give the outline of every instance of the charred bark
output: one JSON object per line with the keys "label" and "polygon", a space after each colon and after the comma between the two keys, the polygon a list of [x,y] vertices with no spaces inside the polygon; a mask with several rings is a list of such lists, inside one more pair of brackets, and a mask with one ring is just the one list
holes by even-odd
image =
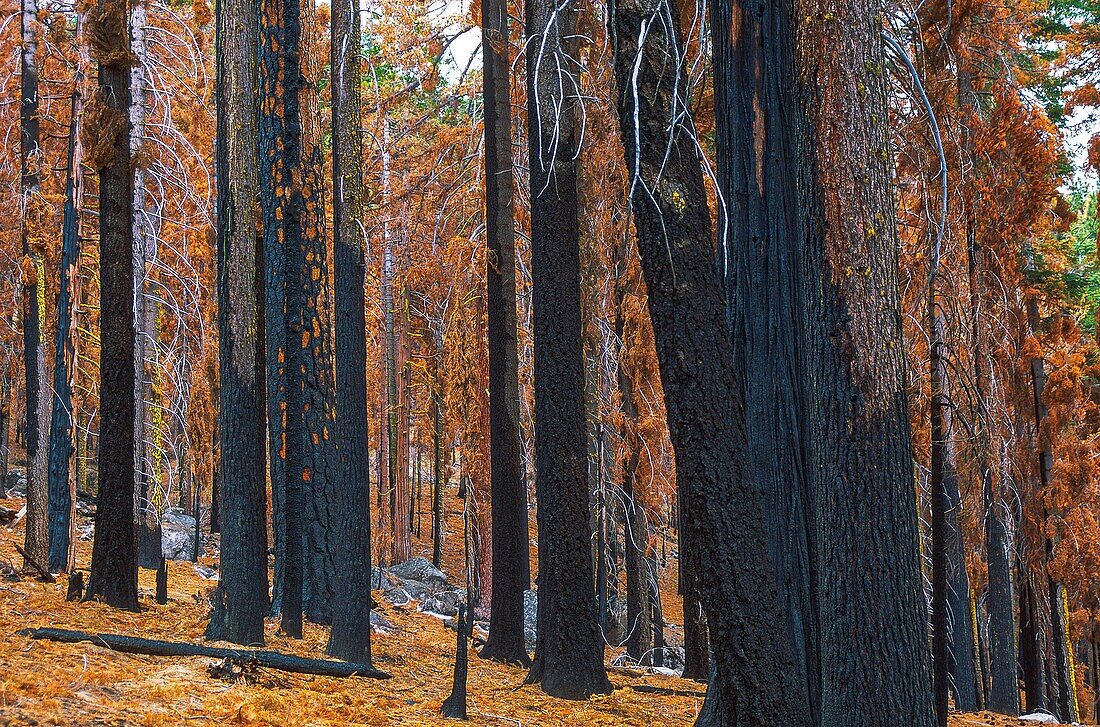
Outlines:
{"label": "charred bark", "polygon": [[258,6],[248,0],[219,0],[217,10],[217,133],[215,157],[217,184],[218,242],[219,411],[218,416],[219,456],[218,479],[221,534],[220,583],[206,636],[244,644],[264,643],[264,617],[269,608],[267,566],[264,394],[262,378],[263,342],[257,336],[261,304],[257,281],[263,270],[257,237],[259,200],[256,69],[259,31]]}
{"label": "charred bark", "polygon": [[74,79],[67,153],[58,310],[49,452],[49,568],[55,572],[70,571],[75,562],[72,534],[75,505],[75,480],[71,476],[71,462],[73,451],[73,434],[72,387],[75,359],[75,341],[73,333],[73,316],[75,309],[80,226],[79,219],[83,188],[82,155],[79,130],[83,101],[80,88],[84,77],[78,72]]}
{"label": "charred bark", "polygon": [[99,86],[95,102],[104,121],[98,133],[113,134],[110,154],[93,161],[99,172],[100,370],[100,411],[97,497],[92,558],[84,601],[101,599],[118,608],[138,611],[137,572],[137,517],[135,460],[137,448],[135,439],[136,333],[134,314],[135,293],[132,262],[132,205],[129,130],[130,77],[129,72],[130,45],[125,3],[120,0],[99,0],[91,19],[94,37],[98,30],[109,38],[92,49],[99,66]]}
{"label": "charred bark", "polygon": [[336,426],[339,473],[337,501],[333,503],[334,525],[342,543],[341,564],[332,610],[333,620],[327,654],[358,663],[370,664],[371,547],[366,379],[365,239],[360,224],[363,210],[362,151],[360,124],[360,51],[362,41],[358,8],[349,0],[335,0],[332,4],[330,50],[332,93],[334,260],[337,419]]}
{"label": "charred bark", "polygon": [[882,26],[885,10],[881,0],[838,3],[827,0],[798,0],[796,4],[795,89],[807,126],[796,135],[804,155],[798,167],[802,246],[803,309],[799,319],[804,339],[802,366],[809,385],[804,420],[814,428],[807,451],[814,511],[813,548],[819,649],[820,727],[900,722],[917,727],[930,727],[935,720],[926,637],[926,617],[918,551],[918,534],[897,269],[897,244],[890,152],[886,125],[888,113]]}
{"label": "charred bark", "polygon": [[682,553],[684,572],[696,581],[707,621],[714,664],[698,725],[778,725],[809,724],[805,701],[794,677],[781,611],[767,547],[759,495],[742,472],[746,449],[743,396],[719,285],[701,164],[691,131],[677,7],[672,3],[649,0],[618,1],[611,16],[620,126],[631,185],[631,201],[667,411],[669,431],[676,454],[676,473],[680,496],[682,535],[690,539],[690,547]]}
{"label": "charred bark", "polygon": [[579,87],[577,8],[567,4],[563,9],[546,0],[532,0],[526,6],[528,111],[534,348],[536,484],[539,565],[538,578],[539,601],[535,657],[528,679],[553,696],[577,699],[611,691],[603,660],[603,640],[599,630],[592,557],[584,393],[584,370],[581,310],[577,173]]}

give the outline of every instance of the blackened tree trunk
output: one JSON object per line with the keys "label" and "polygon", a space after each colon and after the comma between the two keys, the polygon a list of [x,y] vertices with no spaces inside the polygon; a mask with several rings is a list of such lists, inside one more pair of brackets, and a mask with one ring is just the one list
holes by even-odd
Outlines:
{"label": "blackened tree trunk", "polygon": [[334,368],[332,332],[334,325],[326,227],[324,154],[321,147],[322,138],[318,90],[322,71],[315,49],[322,43],[316,34],[321,25],[315,20],[316,6],[311,2],[299,2],[301,36],[300,55],[301,85],[300,100],[302,131],[301,143],[303,172],[300,191],[304,248],[301,262],[302,332],[289,340],[300,344],[301,370],[304,374],[302,479],[308,486],[303,493],[306,503],[305,519],[306,549],[304,555],[303,590],[303,612],[314,623],[331,624],[334,587],[338,576],[337,554],[341,546],[334,529],[331,505],[339,499],[337,469]]}
{"label": "blackened tree trunk", "polygon": [[90,18],[93,57],[98,63],[99,87],[94,102],[98,118],[97,131],[111,138],[110,152],[90,161],[99,171],[100,343],[100,411],[98,469],[98,486],[91,567],[84,601],[101,599],[118,608],[138,611],[135,441],[136,333],[134,314],[134,283],[132,263],[132,205],[129,132],[130,79],[129,75],[130,47],[126,7],[124,0],[99,0]]}
{"label": "blackened tree trunk", "polygon": [[811,588],[810,495],[804,451],[801,376],[797,345],[798,327],[790,324],[801,307],[796,175],[782,172],[798,168],[791,126],[798,115],[792,96],[794,3],[790,0],[763,3],[743,0],[719,0],[710,4],[715,74],[716,141],[718,181],[725,198],[718,236],[726,257],[718,259],[725,279],[727,313],[745,404],[746,472],[751,472],[762,502],[766,540],[782,604],[787,615],[786,631],[791,644],[797,688],[806,694],[813,714],[817,709],[816,621]]}
{"label": "blackened tree trunk", "polygon": [[621,346],[618,357],[617,382],[620,394],[620,410],[623,416],[623,428],[622,439],[626,454],[622,467],[622,483],[619,493],[622,505],[620,510],[623,530],[623,566],[626,577],[626,646],[628,655],[640,663],[653,647],[654,626],[651,622],[652,610],[649,603],[649,583],[657,571],[650,571],[651,564],[648,555],[649,530],[644,505],[636,495],[636,480],[642,445],[638,431],[639,414],[634,393],[634,384],[626,363],[626,343],[624,303],[627,295],[627,259],[629,239],[625,234],[623,240],[617,247],[614,265],[615,323],[615,335]]}
{"label": "blackened tree trunk", "polygon": [[579,77],[575,6],[560,7],[547,0],[532,0],[526,6],[529,164],[531,197],[531,235],[534,349],[536,484],[538,540],[538,606],[535,658],[527,681],[539,684],[548,695],[577,699],[611,691],[603,660],[603,644],[593,583],[584,391],[584,368],[580,302],[580,276],[577,177]]}
{"label": "blackened tree trunk", "polygon": [[10,454],[11,381],[10,372],[5,372],[0,383],[0,499],[6,499],[8,495],[7,488]]}
{"label": "blackened tree trunk", "polygon": [[523,593],[530,579],[529,566],[526,487],[522,470],[520,436],[512,157],[511,153],[510,78],[507,0],[488,0],[482,3],[485,162],[487,302],[489,365],[490,474],[492,498],[492,580],[489,636],[479,656],[508,663],[529,664],[524,638]]}
{"label": "blackened tree trunk", "polygon": [[975,643],[976,624],[969,577],[966,567],[962,511],[963,505],[957,472],[950,465],[944,485],[946,563],[950,624],[951,674],[956,710],[974,712],[980,709],[979,697],[981,680],[980,663],[976,658],[978,652]]}
{"label": "blackened tree trunk", "polygon": [[365,278],[364,237],[361,221],[363,209],[362,152],[360,125],[360,83],[361,33],[358,7],[349,0],[335,0],[332,5],[330,51],[332,101],[334,254],[336,390],[337,399],[336,430],[339,462],[337,500],[333,503],[334,527],[338,529],[342,545],[341,566],[332,610],[333,620],[327,654],[352,662],[370,664],[371,541],[369,507],[369,440],[367,427]]}
{"label": "blackened tree trunk", "polygon": [[269,445],[271,449],[271,465],[276,553],[276,601],[281,615],[283,631],[295,638],[302,635],[302,599],[304,487],[301,476],[303,440],[303,377],[300,367],[301,306],[302,266],[305,257],[300,200],[297,187],[301,182],[301,124],[299,111],[300,65],[300,33],[299,4],[294,0],[267,0],[260,5],[260,80],[262,100],[258,125],[265,289],[266,377]]}
{"label": "blackened tree trunk", "polygon": [[73,450],[72,384],[75,362],[75,342],[72,325],[75,306],[80,225],[79,220],[83,186],[82,164],[83,160],[79,130],[83,103],[81,89],[83,75],[78,72],[74,79],[67,153],[58,310],[49,452],[49,569],[56,572],[72,570],[75,558],[72,535],[75,500],[75,481],[71,476],[71,461]]}
{"label": "blackened tree trunk", "polygon": [[257,238],[259,199],[256,72],[259,30],[258,7],[248,0],[219,0],[217,11],[217,136],[214,165],[217,174],[219,347],[219,483],[221,533],[220,584],[207,636],[243,644],[264,643],[264,617],[268,609],[265,461],[262,370],[263,344],[258,338],[259,308],[257,281],[262,272]]}
{"label": "blackened tree trunk", "polygon": [[803,244],[803,369],[811,385],[804,419],[813,429],[808,453],[814,499],[814,563],[820,661],[820,727],[901,722],[916,727],[930,727],[935,720],[926,637],[926,617],[918,552],[918,534],[897,271],[897,240],[888,137],[884,47],[881,34],[885,9],[881,0],[838,3],[828,0],[799,0],[796,4],[796,84],[800,108],[808,123],[804,158],[799,165]]}
{"label": "blackened tree trunk", "polygon": [[44,242],[45,202],[40,196],[40,174],[38,170],[41,163],[38,81],[38,46],[41,27],[36,0],[21,0],[21,113],[20,122],[21,228],[23,260],[23,328],[25,387],[25,421],[27,458],[26,477],[25,568],[29,567],[29,560],[45,564],[48,559],[47,510],[48,500],[46,433],[49,411],[49,399],[41,394],[46,376],[42,333],[45,327],[45,285],[42,252]]}
{"label": "blackened tree trunk", "polygon": [[[937,275],[934,270],[930,278],[926,321],[929,333],[930,403],[931,454],[930,461],[931,558],[932,564],[931,591],[931,632],[934,698],[937,726],[947,727],[950,683],[957,672],[953,652],[950,648],[953,635],[949,603],[947,563],[947,501],[946,490],[949,480],[955,476],[948,455],[947,428],[945,422],[945,410],[949,403],[946,387],[946,362],[944,358],[943,321],[936,309],[936,293]],[[933,251],[933,265],[937,260],[938,252]]]}
{"label": "blackened tree trunk", "polygon": [[[1058,535],[1057,530],[1052,536],[1044,536],[1044,549],[1047,573],[1045,595],[1049,600],[1048,606],[1050,615],[1053,668],[1051,688],[1054,695],[1052,702],[1056,716],[1067,722],[1074,722],[1078,720],[1075,678],[1072,673],[1072,655],[1068,640],[1068,618],[1066,610],[1064,586],[1049,575],[1050,563]],[[1048,492],[1051,485],[1051,471],[1053,467],[1053,456],[1046,421],[1048,412],[1044,397],[1046,378],[1044,361],[1040,356],[1030,359],[1035,438],[1037,449],[1041,492]],[[1033,336],[1039,335],[1040,317],[1037,300],[1033,295],[1026,300],[1027,317],[1030,331]]]}
{"label": "blackened tree trunk", "polygon": [[631,201],[667,411],[669,431],[674,448],[684,534],[693,538],[683,567],[695,577],[707,619],[714,664],[705,701],[697,725],[809,725],[806,703],[794,678],[788,641],[767,547],[759,496],[742,472],[746,449],[743,402],[718,277],[700,158],[692,134],[676,5],[655,0],[618,1],[612,19],[619,118],[631,186]]}
{"label": "blackened tree trunk", "polygon": [[695,555],[692,550],[697,548],[698,534],[689,530],[685,522],[683,505],[684,491],[678,483],[676,515],[677,519],[678,561],[678,587],[682,602],[684,634],[685,663],[681,674],[683,678],[698,681],[707,681],[711,673],[711,656],[706,618],[699,591],[698,582],[694,569]]}
{"label": "blackened tree trunk", "polygon": [[[433,453],[432,516],[432,563],[437,568],[441,568],[442,550],[442,543],[444,535],[443,506],[443,488],[446,482],[445,473],[443,430],[442,392],[433,391],[431,395],[431,406],[433,422]],[[441,351],[441,342],[437,341],[437,351]]]}
{"label": "blackened tree trunk", "polygon": [[1020,667],[1025,697],[1025,711],[1031,713],[1041,709],[1051,710],[1052,706],[1047,695],[1048,687],[1045,669],[1043,627],[1038,603],[1039,597],[1025,561],[1022,557],[1018,563],[1019,571],[1019,653]]}

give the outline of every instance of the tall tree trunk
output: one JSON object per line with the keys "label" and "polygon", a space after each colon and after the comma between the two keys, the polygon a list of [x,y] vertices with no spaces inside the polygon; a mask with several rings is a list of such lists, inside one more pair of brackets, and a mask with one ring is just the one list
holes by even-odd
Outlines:
{"label": "tall tree trunk", "polygon": [[334,593],[333,620],[327,654],[347,661],[369,664],[371,660],[370,640],[371,556],[368,437],[366,382],[365,236],[361,225],[363,210],[360,73],[362,40],[358,5],[349,0],[335,0],[332,4],[330,47],[334,192],[333,209],[337,419],[336,428],[339,467],[333,525],[341,543],[339,580]]}
{"label": "tall tree trunk", "polygon": [[75,508],[75,480],[71,476],[71,462],[73,451],[72,385],[75,368],[75,340],[73,329],[73,317],[77,295],[80,226],[79,220],[83,189],[82,152],[79,127],[81,122],[83,100],[82,93],[83,74],[78,71],[74,77],[66,167],[65,202],[63,215],[58,310],[49,452],[49,567],[52,572],[70,571],[75,563],[75,550],[72,536]]}
{"label": "tall tree trunk", "polygon": [[714,663],[705,701],[697,721],[701,725],[809,725],[805,699],[794,676],[781,608],[768,553],[759,495],[742,472],[746,448],[742,391],[717,273],[701,163],[692,135],[676,4],[651,0],[617,2],[612,19],[619,118],[631,186],[631,201],[667,411],[670,437],[674,447],[684,535],[691,539],[684,566],[698,587],[707,620]]}
{"label": "tall tree trunk", "polygon": [[[1052,690],[1055,695],[1053,706],[1058,717],[1064,721],[1075,722],[1079,719],[1075,680],[1072,670],[1072,654],[1068,638],[1069,623],[1066,610],[1064,586],[1049,575],[1050,563],[1058,534],[1044,537],[1044,550],[1047,587],[1044,594],[1049,600],[1053,670]],[[1035,357],[1030,360],[1033,401],[1034,427],[1039,469],[1039,485],[1043,493],[1048,492],[1051,485],[1051,471],[1053,467],[1053,457],[1046,422],[1048,410],[1043,398],[1046,379],[1044,359]],[[1039,336],[1040,318],[1037,299],[1030,295],[1025,303],[1029,329],[1032,336]],[[1044,506],[1044,518],[1048,514]]]}
{"label": "tall tree trunk", "polygon": [[[442,550],[444,531],[443,489],[446,484],[446,470],[444,460],[443,421],[443,405],[442,392],[433,389],[431,409],[433,422],[433,449],[434,455],[433,466],[432,503],[432,563],[437,568],[441,568]],[[436,333],[436,351],[442,351],[442,336]],[[439,371],[436,375],[437,387],[439,384]]]}
{"label": "tall tree trunk", "polygon": [[808,123],[800,141],[806,154],[799,166],[803,245],[803,369],[811,388],[803,418],[813,429],[807,453],[814,503],[814,584],[818,608],[820,727],[900,722],[917,727],[930,727],[935,720],[926,638],[926,617],[918,552],[918,527],[905,382],[891,163],[886,123],[888,115],[882,26],[885,10],[882,0],[797,0],[795,10],[798,107]]}
{"label": "tall tree trunk", "polygon": [[[942,239],[938,237],[930,244],[929,255],[930,264],[925,322],[928,332],[929,364],[930,471],[929,482],[930,498],[931,600],[931,655],[935,714],[938,727],[947,727],[949,706],[949,691],[952,675],[957,676],[953,654],[950,648],[953,632],[949,614],[947,543],[947,490],[949,481],[955,476],[948,454],[948,433],[945,410],[950,404],[950,396],[946,389],[947,378],[943,320],[937,308],[937,286],[939,282],[939,261]],[[943,203],[946,210],[946,198]]]}
{"label": "tall tree trunk", "polygon": [[46,375],[42,333],[45,327],[45,285],[42,252],[45,244],[46,202],[40,197],[41,163],[38,81],[38,45],[41,28],[36,0],[21,0],[21,64],[20,183],[22,212],[21,229],[23,260],[23,330],[25,385],[25,421],[27,460],[26,475],[26,514],[24,546],[24,568],[30,567],[29,562],[46,563],[49,555],[47,527],[48,509],[47,456],[46,440],[49,412],[49,398],[42,393]]}
{"label": "tall tree trunk", "polygon": [[640,458],[642,443],[637,429],[639,415],[634,396],[634,385],[625,364],[625,313],[623,308],[627,293],[622,267],[626,265],[628,241],[626,236],[617,248],[614,271],[615,289],[615,338],[622,343],[618,358],[617,381],[620,393],[620,408],[624,419],[623,442],[627,453],[623,464],[621,493],[624,540],[623,557],[626,574],[626,651],[634,660],[641,661],[653,646],[654,626],[651,622],[651,610],[649,600],[650,563],[647,557],[649,530],[644,506],[635,495],[636,476]]}
{"label": "tall tree trunk", "polygon": [[766,540],[786,618],[786,629],[792,649],[797,689],[804,693],[814,715],[820,702],[816,656],[816,619],[811,589],[810,495],[801,426],[805,421],[797,345],[798,327],[789,323],[801,308],[796,175],[782,172],[798,168],[791,120],[798,116],[791,91],[793,79],[793,2],[787,0],[765,3],[742,0],[720,0],[710,4],[715,76],[716,147],[719,188],[725,195],[719,237],[724,255],[718,261],[724,277],[727,311],[745,405],[746,472],[751,472],[762,502]]}
{"label": "tall tree trunk", "polygon": [[[990,711],[1016,716],[1020,707],[1017,674],[1017,647],[1015,635],[1013,572],[1010,554],[1009,512],[1004,497],[1003,478],[993,474],[988,403],[987,345],[982,318],[985,290],[982,255],[977,236],[972,182],[963,184],[963,201],[966,224],[969,295],[969,316],[973,367],[974,409],[972,418],[978,459],[977,464],[983,503],[988,587],[986,601],[989,618],[989,692],[986,706]],[[959,104],[964,116],[962,147],[965,161],[971,169],[976,169],[971,128],[977,121],[978,106],[971,71],[962,68],[957,75]]]}
{"label": "tall tree trunk", "polygon": [[[408,475],[408,362],[408,333],[409,329],[408,312],[404,292],[400,302],[395,301],[392,361],[394,405],[392,412],[393,438],[392,459],[393,467],[390,494],[392,538],[391,562],[398,563],[407,561],[411,554],[410,534],[404,512],[408,497],[409,482]],[[469,604],[472,613],[474,604]]]}
{"label": "tall tree trunk", "polygon": [[486,230],[488,252],[486,258],[489,380],[492,582],[489,637],[480,653],[481,657],[509,663],[530,663],[525,644],[523,593],[530,579],[527,497],[520,438],[515,241],[513,205],[514,184],[511,151],[511,113],[508,15],[506,0],[487,0],[481,4],[485,157]]}
{"label": "tall tree trunk", "polygon": [[129,127],[130,83],[129,73],[130,53],[126,4],[123,0],[99,0],[89,18],[91,37],[97,38],[90,51],[98,63],[99,89],[93,100],[96,133],[111,139],[102,157],[88,160],[99,173],[100,345],[100,412],[97,498],[91,568],[84,600],[104,600],[112,606],[138,611],[137,570],[137,518],[135,457],[136,377],[136,332],[134,314],[135,289],[132,262],[132,206]]}
{"label": "tall tree trunk", "polygon": [[130,69],[131,102],[128,110],[131,124],[130,147],[132,157],[139,160],[132,168],[133,245],[132,256],[135,296],[135,324],[137,332],[135,360],[136,373],[134,394],[137,408],[135,418],[135,467],[138,479],[137,490],[139,521],[139,566],[149,569],[159,569],[162,551],[159,511],[164,505],[156,502],[154,460],[157,454],[151,444],[154,434],[151,377],[154,372],[151,360],[155,346],[155,320],[153,301],[146,295],[150,258],[155,246],[155,227],[148,206],[148,191],[146,187],[146,169],[139,159],[145,145],[148,83],[145,72],[148,56],[146,40],[147,8],[144,0],[134,0],[130,6],[131,49],[134,57]]}
{"label": "tall tree trunk", "polygon": [[0,499],[5,499],[9,496],[7,491],[10,457],[11,400],[11,372],[5,371],[0,382]]}
{"label": "tall tree trunk", "polygon": [[219,0],[217,10],[217,137],[215,155],[217,182],[218,241],[219,415],[219,477],[221,521],[221,579],[207,636],[244,644],[264,643],[264,618],[269,609],[267,567],[264,394],[262,379],[263,343],[257,336],[261,305],[257,283],[262,277],[261,243],[257,240],[259,195],[256,74],[259,31],[258,6],[248,0]]}
{"label": "tall tree trunk", "polygon": [[707,681],[711,673],[711,655],[709,634],[694,564],[697,557],[693,551],[698,548],[698,536],[685,525],[682,502],[685,495],[678,482],[676,514],[679,576],[678,584],[682,602],[684,634],[685,663],[681,674],[682,678],[698,681]]}
{"label": "tall tree trunk", "polygon": [[577,175],[579,85],[577,11],[572,5],[561,9],[548,0],[533,0],[526,5],[528,113],[534,349],[536,484],[538,543],[538,606],[535,658],[527,680],[553,696],[578,699],[611,691],[604,665],[593,580],[584,398],[584,369],[580,301],[580,277]]}
{"label": "tall tree trunk", "polygon": [[1021,558],[1018,563],[1019,574],[1019,621],[1020,665],[1025,696],[1025,711],[1030,713],[1051,707],[1047,698],[1048,685],[1047,684],[1042,633],[1043,629],[1039,612],[1036,593],[1031,575],[1027,571],[1025,561]]}
{"label": "tall tree trunk", "polygon": [[267,405],[272,482],[273,518],[276,549],[275,599],[282,619],[281,627],[289,636],[300,637],[302,633],[302,598],[305,489],[308,485],[302,482],[304,386],[302,368],[302,267],[304,263],[303,214],[299,189],[303,179],[299,93],[301,82],[300,57],[300,7],[296,0],[267,0],[260,5],[260,80],[262,99],[258,124],[260,200],[263,218],[264,314]]}

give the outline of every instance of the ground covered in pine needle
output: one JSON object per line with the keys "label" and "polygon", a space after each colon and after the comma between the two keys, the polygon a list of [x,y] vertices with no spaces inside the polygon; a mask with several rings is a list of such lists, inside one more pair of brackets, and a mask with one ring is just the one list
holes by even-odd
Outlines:
{"label": "ground covered in pine needle", "polygon": [[[210,675],[216,659],[200,657],[162,658],[119,653],[87,643],[69,644],[33,640],[15,633],[23,628],[48,626],[201,643],[207,618],[207,593],[216,581],[203,579],[190,562],[170,563],[168,605],[158,605],[153,601],[154,571],[140,571],[141,613],[122,612],[101,604],[65,602],[65,577],[50,585],[25,574],[20,581],[0,581],[0,725],[178,725],[185,724],[306,725],[455,725],[439,716],[439,707],[450,692],[456,633],[435,617],[383,602],[382,612],[395,628],[391,634],[373,634],[374,665],[393,674],[392,680],[339,679],[261,670],[233,680]],[[535,686],[524,686],[525,670],[482,661],[471,654],[468,688],[471,725],[691,725],[702,702],[703,684],[626,669],[611,670],[614,693],[579,702],[550,699]],[[275,621],[268,620],[267,648],[310,657],[323,657],[328,629],[307,623],[303,640],[287,639],[276,632]],[[0,529],[0,563],[22,564],[14,544],[23,540],[22,527]],[[1029,724],[1023,722],[987,719],[985,715],[955,715],[951,727]],[[90,557],[90,541],[78,542],[78,565],[86,567]],[[635,691],[634,687],[660,687],[665,693]]]}

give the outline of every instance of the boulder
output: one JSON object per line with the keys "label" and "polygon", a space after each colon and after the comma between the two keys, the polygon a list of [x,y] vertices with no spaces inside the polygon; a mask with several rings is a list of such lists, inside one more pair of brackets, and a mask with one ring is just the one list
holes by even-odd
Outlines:
{"label": "boulder", "polygon": [[461,599],[461,592],[453,590],[443,591],[436,595],[427,597],[420,602],[420,611],[430,612],[450,617],[457,615],[458,609],[458,605]]}
{"label": "boulder", "polygon": [[417,556],[401,564],[394,565],[388,569],[390,573],[405,581],[419,581],[425,583],[432,583],[447,584],[447,575],[433,565],[427,558]]}
{"label": "boulder", "polygon": [[533,590],[528,590],[524,592],[524,628],[526,645],[529,650],[533,650],[536,638],[537,608],[537,592]]}
{"label": "boulder", "polygon": [[164,558],[168,560],[191,560],[194,551],[195,527],[195,518],[184,514],[179,508],[170,508],[161,516],[161,542]]}
{"label": "boulder", "polygon": [[392,623],[382,614],[375,610],[371,610],[370,615],[370,622],[372,631],[376,633],[387,634],[392,633],[395,629]]}
{"label": "boulder", "polygon": [[13,468],[9,470],[7,480],[7,490],[8,496],[19,497],[25,497],[27,480],[24,468]]}

